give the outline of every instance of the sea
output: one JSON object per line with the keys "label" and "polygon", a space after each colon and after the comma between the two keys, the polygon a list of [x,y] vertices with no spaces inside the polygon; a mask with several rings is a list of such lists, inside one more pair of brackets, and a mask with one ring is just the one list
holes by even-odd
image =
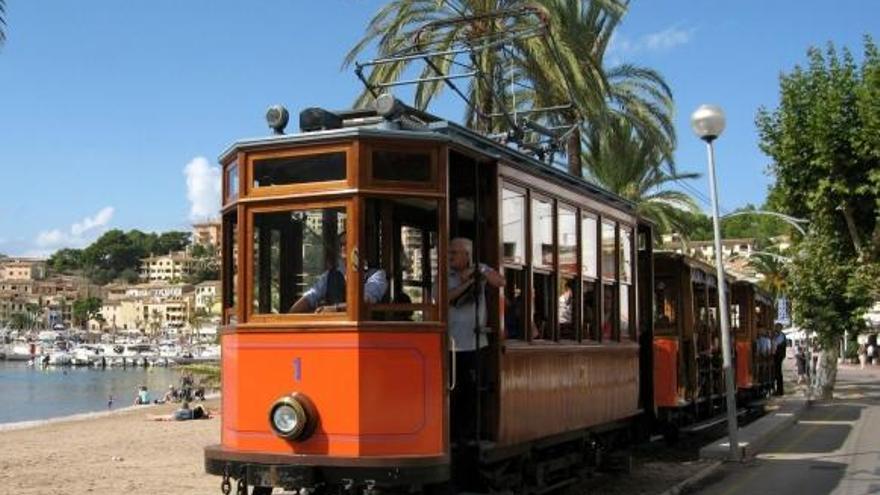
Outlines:
{"label": "sea", "polygon": [[112,410],[133,405],[139,386],[147,386],[152,399],[161,398],[170,385],[179,386],[179,371],[172,367],[141,367],[97,369],[88,367],[49,367],[45,369],[27,366],[26,362],[0,360],[0,424],[47,419],[68,416],[76,414]]}

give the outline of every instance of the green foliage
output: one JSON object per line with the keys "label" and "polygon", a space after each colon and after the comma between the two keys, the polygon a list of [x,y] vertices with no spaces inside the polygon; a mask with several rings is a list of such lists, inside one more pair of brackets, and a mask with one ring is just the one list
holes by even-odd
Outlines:
{"label": "green foliage", "polygon": [[761,108],[757,117],[761,148],[773,161],[769,168],[776,180],[768,200],[784,212],[810,221],[809,233],[800,245],[792,264],[788,290],[792,297],[795,320],[806,327],[817,331],[824,342],[830,346],[846,330],[857,332],[863,324],[861,316],[869,303],[871,288],[877,286],[880,232],[878,219],[880,192],[880,55],[871,38],[866,37],[863,65],[859,67],[848,49],[839,53],[831,43],[824,51],[812,47],[808,52],[808,64],[780,77],[780,107],[772,111]]}
{"label": "green foliage", "polygon": [[99,284],[105,284],[120,279],[129,282],[137,281],[141,259],[150,255],[165,255],[172,251],[180,251],[188,247],[190,234],[186,232],[175,231],[160,233],[145,233],[135,229],[127,232],[115,229],[107,232],[85,249],[61,249],[50,257],[48,263],[52,270],[59,273],[72,273],[81,272],[93,282]]}
{"label": "green foliage", "polygon": [[85,326],[89,320],[95,319],[100,313],[102,305],[102,299],[95,297],[88,297],[75,300],[72,307],[72,313],[74,321],[80,325]]}
{"label": "green foliage", "polygon": [[665,148],[652,141],[645,141],[630,122],[621,117],[602,129],[593,128],[587,137],[587,151],[582,158],[589,171],[590,178],[607,189],[635,203],[639,214],[656,222],[661,233],[686,231],[691,217],[699,210],[691,197],[669,186],[675,181],[693,179],[699,174],[690,173],[680,174],[672,167],[663,167]]}

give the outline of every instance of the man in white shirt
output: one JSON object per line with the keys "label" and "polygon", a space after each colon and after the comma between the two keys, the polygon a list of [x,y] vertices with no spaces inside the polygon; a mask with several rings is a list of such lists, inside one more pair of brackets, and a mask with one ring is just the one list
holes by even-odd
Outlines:
{"label": "man in white shirt", "polygon": [[[477,350],[485,348],[488,344],[486,334],[481,331],[478,345],[475,331],[478,325],[481,330],[486,326],[487,315],[485,289],[487,284],[495,289],[505,286],[505,278],[496,271],[484,264],[480,264],[478,273],[472,265],[472,241],[465,238],[455,238],[450,242],[448,254],[449,260],[448,293],[449,306],[448,329],[454,343],[456,366],[456,384],[452,398],[452,436],[457,439],[466,438],[471,435],[477,420],[474,408],[477,390],[476,376]],[[483,353],[479,356],[480,363],[486,364],[488,356]],[[479,280],[479,287],[474,291],[475,279]]]}

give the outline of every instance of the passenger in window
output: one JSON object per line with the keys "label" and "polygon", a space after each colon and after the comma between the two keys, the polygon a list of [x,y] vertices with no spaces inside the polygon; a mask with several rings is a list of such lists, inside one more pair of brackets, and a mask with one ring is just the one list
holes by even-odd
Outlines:
{"label": "passenger in window", "polygon": [[[472,264],[472,242],[465,238],[455,238],[449,243],[449,262],[448,289],[449,311],[448,323],[449,333],[454,342],[456,365],[456,386],[453,392],[452,403],[453,412],[452,433],[453,439],[468,438],[473,434],[477,418],[473,406],[473,398],[477,392],[476,374],[477,352],[487,346],[488,342],[485,334],[481,333],[479,345],[476,340],[475,331],[477,324],[481,329],[486,326],[487,316],[485,291],[486,283],[493,288],[499,288],[505,286],[505,279],[496,271],[484,264],[480,264],[477,271]],[[481,351],[479,362],[485,365],[489,356]],[[474,288],[475,280],[479,280],[476,292]],[[480,373],[485,377],[489,373]]]}
{"label": "passenger in window", "polygon": [[569,279],[564,282],[564,292],[560,295],[558,303],[558,314],[560,329],[560,335],[564,338],[573,338],[572,323],[572,317],[574,297],[574,280]]}
{"label": "passenger in window", "polygon": [[[292,306],[288,312],[295,313],[304,313],[311,312],[318,313],[341,312],[348,308],[345,300],[346,290],[345,272],[339,267],[345,265],[336,261],[336,255],[325,257],[328,261],[326,271],[321,274],[312,286]],[[364,271],[364,301],[371,304],[378,303],[384,297],[388,287],[387,275],[384,270],[372,268]]]}

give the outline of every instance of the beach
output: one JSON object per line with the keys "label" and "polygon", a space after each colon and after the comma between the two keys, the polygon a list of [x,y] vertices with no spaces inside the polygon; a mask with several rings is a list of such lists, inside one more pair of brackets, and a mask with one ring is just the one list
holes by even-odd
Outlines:
{"label": "beach", "polygon": [[[177,404],[143,406],[105,413],[93,414],[4,429],[0,428],[0,494],[13,493],[20,495],[77,494],[111,495],[128,494],[148,494],[203,495],[207,493],[220,493],[220,478],[204,474],[203,447],[220,442],[220,418],[216,415],[210,419],[186,421],[152,421],[147,416],[170,413],[177,408]],[[219,413],[219,400],[214,399],[204,402],[213,413]]]}

